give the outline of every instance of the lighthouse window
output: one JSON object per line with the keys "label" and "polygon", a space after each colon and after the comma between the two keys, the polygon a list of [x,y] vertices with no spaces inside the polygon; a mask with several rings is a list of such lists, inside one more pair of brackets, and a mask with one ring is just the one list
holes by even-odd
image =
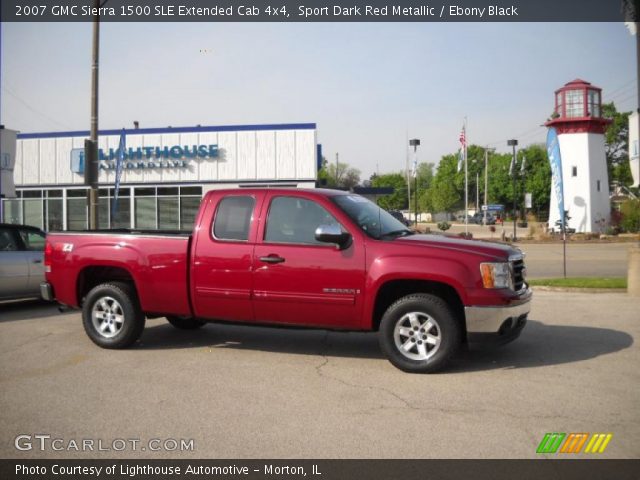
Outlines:
{"label": "lighthouse window", "polygon": [[597,191],[599,192],[601,191],[600,180],[597,180]]}
{"label": "lighthouse window", "polygon": [[584,116],[584,94],[583,90],[570,90],[565,92],[566,102],[566,116],[570,118],[580,117]]}
{"label": "lighthouse window", "polygon": [[577,166],[572,166],[572,177],[577,177]]}
{"label": "lighthouse window", "polygon": [[556,112],[558,116],[562,116],[563,114],[563,102],[564,94],[561,92],[556,95]]}
{"label": "lighthouse window", "polygon": [[588,111],[590,116],[599,118],[601,116],[600,107],[600,92],[593,90],[588,90]]}

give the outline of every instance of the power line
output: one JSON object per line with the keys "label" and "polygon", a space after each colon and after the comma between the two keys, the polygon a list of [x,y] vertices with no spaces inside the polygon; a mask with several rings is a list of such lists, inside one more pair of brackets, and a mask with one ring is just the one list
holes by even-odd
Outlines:
{"label": "power line", "polygon": [[621,90],[615,94],[605,96],[608,102],[609,101],[614,101],[622,96],[628,95],[631,92],[635,92],[635,85],[630,85],[630,86],[622,90]]}
{"label": "power line", "polygon": [[49,121],[50,122],[62,127],[68,130],[72,130],[72,128],[50,117],[49,116],[33,107],[21,98],[19,96],[6,86],[2,86],[2,89],[12,97],[19,102],[25,107],[34,113]]}
{"label": "power line", "polygon": [[613,95],[617,93],[619,91],[623,89],[627,88],[632,85],[631,84],[636,82],[637,79],[636,78],[632,78],[632,79],[627,82],[626,82],[621,86],[608,92],[607,91],[608,95]]}

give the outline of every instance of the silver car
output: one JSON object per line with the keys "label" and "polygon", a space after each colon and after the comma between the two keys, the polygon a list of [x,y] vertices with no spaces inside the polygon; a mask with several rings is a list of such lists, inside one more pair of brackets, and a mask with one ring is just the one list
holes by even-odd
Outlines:
{"label": "silver car", "polygon": [[39,284],[44,281],[43,251],[46,237],[45,233],[37,228],[29,226],[8,224],[0,224],[0,300],[40,297]]}

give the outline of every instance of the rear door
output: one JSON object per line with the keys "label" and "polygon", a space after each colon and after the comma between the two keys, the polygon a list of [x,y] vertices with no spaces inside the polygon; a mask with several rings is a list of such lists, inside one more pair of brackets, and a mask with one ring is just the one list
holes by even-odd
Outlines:
{"label": "rear door", "polygon": [[266,220],[260,230],[260,238],[256,241],[255,253],[253,298],[256,321],[340,328],[358,328],[364,288],[364,268],[365,260],[363,242],[357,236],[348,248],[340,250],[334,245],[319,242],[315,240],[315,230],[319,225],[338,224],[344,230],[344,226],[330,211],[329,205],[323,203],[321,199],[307,198],[293,191],[287,194],[269,193],[266,199],[263,216]]}
{"label": "rear door", "polygon": [[19,229],[18,231],[25,251],[25,255],[28,266],[29,278],[27,284],[27,290],[32,293],[39,295],[39,284],[44,281],[44,275],[43,254],[46,238],[44,233],[33,229]]}
{"label": "rear door", "polygon": [[240,192],[208,197],[201,223],[196,230],[193,249],[191,274],[193,306],[196,316],[203,318],[237,321],[253,321],[253,313],[251,298],[253,252],[256,235],[256,223],[257,213],[264,196],[262,192],[250,193]]}
{"label": "rear door", "polygon": [[0,298],[14,298],[28,295],[29,264],[28,264],[26,252],[21,249],[20,241],[16,234],[16,229],[12,227],[4,227],[0,226]]}

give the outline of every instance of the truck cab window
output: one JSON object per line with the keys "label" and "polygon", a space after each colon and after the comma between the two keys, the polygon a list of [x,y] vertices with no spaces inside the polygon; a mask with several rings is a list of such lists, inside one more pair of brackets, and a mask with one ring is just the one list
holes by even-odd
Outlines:
{"label": "truck cab window", "polygon": [[337,220],[321,206],[312,201],[294,197],[277,197],[272,200],[268,216],[264,241],[269,242],[326,245],[326,243],[318,242],[315,238],[315,231],[319,225],[337,225],[342,228]]}
{"label": "truck cab window", "polygon": [[16,243],[12,233],[10,229],[0,229],[0,251],[18,251],[18,246]]}
{"label": "truck cab window", "polygon": [[39,232],[26,230],[20,230],[20,235],[23,242],[25,246],[26,250],[33,251],[43,251],[45,244],[45,236]]}
{"label": "truck cab window", "polygon": [[216,239],[225,240],[247,241],[248,239],[251,220],[255,202],[254,198],[249,196],[230,196],[221,200],[218,206],[213,227],[213,234]]}

